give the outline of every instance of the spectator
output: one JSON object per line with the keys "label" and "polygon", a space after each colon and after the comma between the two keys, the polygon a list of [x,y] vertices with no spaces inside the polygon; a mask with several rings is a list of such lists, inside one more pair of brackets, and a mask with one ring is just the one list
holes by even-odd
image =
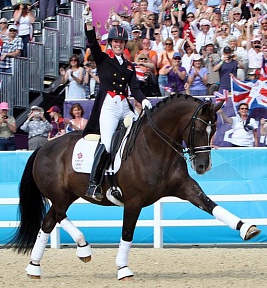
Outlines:
{"label": "spectator", "polygon": [[218,71],[214,72],[213,68],[220,60],[220,56],[217,52],[216,54],[215,48],[213,42],[211,42],[206,44],[206,46],[202,49],[204,66],[208,69],[208,79],[207,81],[208,95],[213,95],[215,91],[219,91],[219,86],[220,80],[219,73]]}
{"label": "spectator", "polygon": [[84,109],[83,108],[79,103],[74,103],[76,104],[73,104],[69,112],[70,115],[72,119],[71,120],[66,118],[64,121],[67,126],[66,127],[66,132],[69,132],[79,130],[84,130],[85,127],[88,121],[87,119],[83,118],[84,113]]}
{"label": "spectator", "polygon": [[219,8],[222,16],[222,22],[229,23],[229,14],[230,12],[233,8],[233,6],[230,1],[224,0],[219,1],[222,3],[215,8]]}
{"label": "spectator", "polygon": [[[188,75],[191,69],[192,60],[195,53],[196,55],[197,53],[197,52],[193,43],[191,42],[189,37],[186,37],[181,45],[178,50],[182,56],[182,68],[183,66],[186,70],[187,74]],[[183,48],[182,50],[182,46],[183,44]]]}
{"label": "spectator", "polygon": [[197,50],[199,54],[200,52],[201,47],[205,46],[207,42],[213,41],[214,37],[214,31],[211,27],[211,23],[209,20],[205,19],[199,20],[201,19],[197,19],[192,22],[191,21],[192,28],[192,32],[195,37],[196,41],[196,50]]}
{"label": "spectator", "polygon": [[52,130],[52,126],[51,125],[44,116],[44,112],[43,108],[36,106],[32,106],[31,108],[31,112],[29,113],[28,118],[20,128],[25,132],[28,133],[28,149],[31,150],[35,150],[43,145],[48,142],[48,133]]}
{"label": "spectator", "polygon": [[69,85],[68,93],[66,99],[85,99],[85,92],[83,84],[83,69],[80,65],[79,57],[75,54],[70,57],[69,62],[69,67],[66,71],[64,68],[60,68],[60,73],[63,77],[62,78],[62,82],[63,84],[67,83],[68,80],[69,82],[68,87]]}
{"label": "spectator", "polygon": [[213,8],[208,6],[208,4],[207,6],[208,0],[199,0],[199,4],[198,7],[195,12],[195,18],[197,18],[202,17],[200,18],[210,20],[213,12]]}
{"label": "spectator", "polygon": [[8,29],[9,29],[8,37],[4,40],[2,48],[2,53],[0,57],[0,72],[12,73],[12,58],[14,58],[18,57],[23,49],[23,43],[21,38],[17,36],[17,26],[15,25],[10,25]]}
{"label": "spectator", "polygon": [[12,116],[8,116],[8,112],[9,108],[8,103],[4,102],[1,102],[0,105],[0,151],[12,151],[16,150],[16,148],[14,134],[17,130],[15,118]]}
{"label": "spectator", "polygon": [[178,22],[179,26],[183,28],[182,33],[182,38],[185,39],[185,37],[189,37],[191,42],[194,43],[195,41],[195,37],[192,32],[192,28],[191,23],[192,22],[195,20],[195,17],[193,13],[191,12],[186,15],[186,21],[182,21],[181,17],[178,17]]}
{"label": "spectator", "polygon": [[241,61],[237,62],[236,60],[238,56],[234,55],[232,49],[228,46],[226,46],[223,50],[222,60],[214,66],[213,70],[214,72],[219,71],[220,79],[220,84],[219,91],[222,92],[224,88],[226,90],[231,91],[231,79],[228,75],[237,77],[237,69],[240,68],[244,67],[243,63]]}
{"label": "spectator", "polygon": [[146,17],[144,17],[144,22],[142,26],[141,25],[141,30],[142,32],[141,37],[142,39],[146,38],[150,39],[155,40],[154,36],[154,32],[155,28],[159,25],[156,25],[156,18],[154,14],[150,14]]}
{"label": "spectator", "polygon": [[[216,32],[216,28],[220,28],[222,23],[223,23],[222,19],[222,15],[220,9],[221,8],[215,8],[214,7],[213,12],[211,19],[211,26]],[[228,22],[223,22],[226,23]]]}
{"label": "spectator", "polygon": [[247,77],[246,80],[249,81],[253,82],[254,84],[259,79],[261,75],[259,71],[256,69],[252,69],[247,73]]}
{"label": "spectator", "polygon": [[98,76],[96,64],[94,60],[92,55],[90,55],[89,59],[88,57],[88,62],[86,62],[84,67],[85,71],[84,81],[85,87],[85,92],[86,98],[87,98],[91,99],[96,97],[97,95],[98,94],[100,81]]}
{"label": "spectator", "polygon": [[178,52],[174,52],[171,65],[164,68],[163,73],[165,75],[167,75],[167,83],[166,87],[170,88],[169,92],[171,93],[169,94],[178,93],[185,93],[185,88],[184,88],[186,76],[187,75],[186,70],[185,68],[181,66],[181,54]]}
{"label": "spectator", "polygon": [[156,18],[156,22],[158,21],[158,17],[160,12],[160,8],[162,4],[163,1],[161,0],[148,0],[148,5],[147,9],[152,12],[154,13],[152,14],[154,14]]}
{"label": "spectator", "polygon": [[62,118],[61,111],[59,107],[57,106],[53,106],[48,110],[45,112],[49,113],[51,120],[52,129],[48,134],[48,140],[51,140],[64,134],[65,134],[65,129],[64,118]]}
{"label": "spectator", "polygon": [[157,27],[154,31],[154,35],[155,39],[154,41],[150,39],[151,41],[151,49],[157,52],[157,54],[164,50],[164,48],[163,39],[161,35],[159,27],[158,29]]}
{"label": "spectator", "polygon": [[262,9],[262,5],[259,3],[255,4],[254,3],[253,10],[253,18],[252,16],[253,22],[253,33],[254,35],[258,35],[260,26],[260,21],[262,16],[261,15]]}
{"label": "spectator", "polygon": [[230,38],[229,29],[229,25],[226,23],[222,23],[220,28],[217,28],[214,39],[215,46],[217,43],[218,50],[221,55],[223,52],[223,48],[227,46],[229,46],[229,36]]}
{"label": "spectator", "polygon": [[0,40],[2,40],[2,44],[3,44],[3,40],[8,36],[8,23],[6,18],[1,18],[0,21]]}
{"label": "spectator", "polygon": [[171,33],[172,25],[176,24],[175,19],[172,12],[170,13],[172,14],[166,14],[164,17],[163,25],[162,22],[163,12],[160,12],[159,17],[159,21],[158,21],[160,25],[161,29],[161,35],[164,41],[171,37]]}
{"label": "spectator", "polygon": [[130,16],[131,16],[128,11],[124,10],[123,10],[118,13],[119,14],[114,14],[116,18],[119,22],[119,25],[125,29],[127,31],[128,35],[128,39],[131,40],[131,33],[132,29],[130,23]]}
{"label": "spectator", "polygon": [[[240,36],[238,37],[237,46],[240,47],[244,47],[242,48],[246,49],[246,45],[249,40],[250,43],[253,38],[253,26],[248,26],[248,24],[249,23],[245,22],[242,28],[242,32]],[[250,29],[249,33],[250,37],[248,40],[247,35],[247,29]]]}
{"label": "spectator", "polygon": [[258,139],[257,130],[258,126],[254,118],[251,118],[248,113],[248,105],[245,103],[243,103],[239,105],[238,110],[238,115],[237,115],[233,117],[228,117],[224,114],[222,109],[221,109],[217,112],[220,113],[224,122],[229,124],[232,126],[233,132],[231,140],[232,146],[233,147],[253,147],[253,146],[257,147],[258,145]]}
{"label": "spectator", "polygon": [[149,15],[153,14],[153,12],[148,10],[148,4],[147,0],[140,0],[139,3],[139,10],[134,16],[134,25],[139,25],[144,24],[144,23],[148,18]]}
{"label": "spectator", "polygon": [[182,37],[181,39],[180,36],[180,30],[178,26],[177,25],[173,25],[171,31],[171,37],[173,40],[173,49],[178,52],[180,46],[183,41]]}
{"label": "spectator", "polygon": [[[189,74],[187,82],[185,85],[185,89],[186,89],[188,94],[189,94],[193,96],[203,96],[207,95],[208,89],[207,91],[208,73],[208,69],[204,67],[203,66],[203,60],[202,56],[198,54],[194,54],[192,64],[192,68]],[[188,92],[189,90],[191,92],[189,93]]]}
{"label": "spectator", "polygon": [[132,29],[132,40],[128,41],[126,45],[126,47],[129,51],[131,56],[131,62],[135,61],[134,60],[134,58],[138,51],[142,50],[143,49],[142,45],[141,32],[140,28],[137,26],[133,26]]}
{"label": "spectator", "polygon": [[244,80],[246,77],[247,70],[248,66],[248,62],[247,51],[242,47],[238,47],[237,44],[237,40],[235,36],[229,36],[228,39],[228,44],[231,49],[232,49],[233,53],[233,54],[237,56],[236,58],[237,62],[243,63],[243,67],[241,67],[239,66],[237,70],[237,78],[241,80]]}
{"label": "spectator", "polygon": [[57,0],[39,0],[39,1],[40,19],[44,20],[49,17],[53,17],[56,16]]}
{"label": "spectator", "polygon": [[146,97],[152,97],[157,96],[159,95],[159,91],[157,83],[157,78],[154,72],[155,70],[155,64],[151,63],[147,55],[142,53],[138,55],[137,55],[135,64],[136,74],[139,86],[141,90]]}
{"label": "spectator", "polygon": [[230,34],[234,36],[238,39],[242,32],[242,28],[244,24],[246,21],[246,19],[242,19],[241,16],[242,11],[241,10],[239,7],[234,7],[236,8],[233,8],[229,15],[230,25]]}
{"label": "spectator", "polygon": [[29,41],[32,34],[32,25],[31,25],[35,20],[35,18],[31,10],[31,2],[28,0],[19,0],[17,6],[16,4],[14,8],[14,12],[13,16],[15,21],[18,25],[18,36],[22,38],[23,44],[23,49],[21,53],[22,58],[23,57],[27,57],[27,46]]}
{"label": "spectator", "polygon": [[266,147],[267,143],[267,137],[266,139],[267,131],[267,119],[263,118],[261,118],[260,121],[260,141],[258,142],[266,144],[265,145]]}
{"label": "spectator", "polygon": [[149,39],[145,38],[143,39],[142,40],[142,50],[138,51],[135,57],[135,59],[140,54],[144,54],[149,58],[150,62],[154,64],[154,69],[156,68],[157,62],[157,52],[151,49],[150,50],[151,43]]}
{"label": "spectator", "polygon": [[161,95],[164,96],[165,96],[165,90],[164,90],[167,84],[167,76],[163,74],[163,72],[166,66],[170,66],[172,63],[171,61],[173,57],[174,52],[175,52],[173,48],[173,42],[172,38],[167,38],[165,42],[165,50],[159,53],[158,55],[158,59],[157,68],[159,69],[158,84],[160,91]]}

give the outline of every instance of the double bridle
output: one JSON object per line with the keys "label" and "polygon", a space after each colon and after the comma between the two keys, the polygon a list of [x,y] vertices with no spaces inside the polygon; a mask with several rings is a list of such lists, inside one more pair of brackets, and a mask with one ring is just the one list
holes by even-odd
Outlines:
{"label": "double bridle", "polygon": [[[169,146],[178,154],[183,158],[186,160],[188,159],[184,156],[185,153],[189,154],[189,160],[191,161],[195,158],[197,153],[207,152],[211,151],[211,147],[210,145],[204,146],[199,146],[195,147],[194,140],[195,132],[196,128],[195,125],[196,121],[200,121],[206,125],[206,129],[208,136],[208,143],[210,143],[211,127],[211,126],[215,125],[215,121],[213,124],[210,120],[208,123],[202,119],[198,117],[198,115],[200,111],[203,107],[211,104],[210,101],[206,101],[199,106],[194,113],[191,119],[184,129],[181,134],[182,136],[186,129],[191,123],[190,134],[189,132],[188,143],[188,148],[185,148],[179,143],[166,134],[156,126],[152,119],[150,110],[146,107],[145,110],[146,116],[147,114],[148,121],[152,129],[155,133],[157,135]],[[182,149],[182,153],[178,149]]]}

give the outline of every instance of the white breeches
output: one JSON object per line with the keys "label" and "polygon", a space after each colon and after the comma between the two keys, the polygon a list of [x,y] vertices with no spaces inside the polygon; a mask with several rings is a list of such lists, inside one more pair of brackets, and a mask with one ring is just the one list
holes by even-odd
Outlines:
{"label": "white breeches", "polygon": [[108,94],[107,94],[102,107],[100,115],[100,126],[101,142],[105,145],[107,153],[108,152],[110,152],[111,140],[120,120],[124,119],[127,115],[131,114],[134,116],[136,115],[130,110],[129,105],[126,98],[121,101],[121,97],[119,95],[117,96],[112,97]]}

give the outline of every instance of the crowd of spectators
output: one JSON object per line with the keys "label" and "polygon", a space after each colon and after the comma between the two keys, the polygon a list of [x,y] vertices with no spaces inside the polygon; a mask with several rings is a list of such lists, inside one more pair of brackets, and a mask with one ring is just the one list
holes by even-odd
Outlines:
{"label": "crowd of spectators", "polygon": [[[109,54],[110,48],[107,39],[108,32],[113,27],[120,25],[128,32],[128,41],[124,53],[124,57],[135,65],[138,82],[145,96],[167,96],[176,92],[192,94],[192,96],[211,95],[216,91],[231,90],[230,74],[241,80],[245,80],[261,73],[261,68],[267,57],[267,0],[229,0],[132,0],[130,6],[124,5],[108,7],[108,18],[103,23],[94,16],[97,38],[103,51]],[[14,19],[16,23],[8,27],[7,18],[0,19],[0,47],[1,51],[0,64],[0,71],[11,72],[11,57],[27,56],[26,45],[31,33],[31,24],[35,19],[31,12],[31,7],[38,1],[30,0],[16,0],[10,2],[4,1],[6,5],[15,5]],[[83,60],[79,55],[72,55],[67,66],[60,69],[63,84],[68,84],[67,99],[91,99],[97,97],[99,82],[96,65],[88,47],[84,47],[86,52]],[[54,0],[44,1],[40,0],[38,4],[40,11],[40,17],[44,19],[49,16],[55,16],[57,6],[70,1],[60,1]]]}

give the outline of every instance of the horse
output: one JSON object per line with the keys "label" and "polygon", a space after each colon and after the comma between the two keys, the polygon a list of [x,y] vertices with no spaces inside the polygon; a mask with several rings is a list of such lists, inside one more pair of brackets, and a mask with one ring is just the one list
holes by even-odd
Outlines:
{"label": "horse", "polygon": [[[240,237],[244,240],[249,240],[261,232],[255,225],[244,222],[239,218],[214,202],[207,196],[196,181],[189,176],[187,165],[187,154],[194,170],[199,174],[203,174],[211,168],[210,141],[216,130],[216,113],[221,107],[224,102],[214,103],[208,99],[204,101],[187,95],[177,94],[161,101],[150,110],[143,111],[137,135],[132,140],[128,139],[125,146],[125,152],[131,144],[132,150],[124,158],[118,171],[114,177],[123,194],[123,203],[124,207],[122,231],[116,262],[118,280],[127,280],[134,275],[128,266],[128,260],[136,223],[142,208],[152,204],[161,198],[167,196],[173,196],[190,202],[197,207],[210,214],[230,227],[235,230],[239,230]],[[84,262],[90,262],[92,253],[91,247],[80,230],[69,220],[66,213],[70,205],[80,197],[95,204],[106,206],[115,205],[105,196],[101,202],[90,199],[84,197],[90,176],[86,173],[78,173],[73,170],[71,163],[72,153],[75,143],[83,137],[82,132],[76,131],[67,134],[49,142],[31,154],[26,164],[19,187],[19,208],[20,224],[8,245],[18,253],[27,254],[31,252],[31,260],[26,268],[27,274],[31,278],[41,278],[41,272],[40,263],[51,232],[57,223],[68,232],[77,245],[76,255]],[[102,183],[103,191],[107,191],[110,186],[106,175]],[[48,198],[51,204],[47,208]]]}

